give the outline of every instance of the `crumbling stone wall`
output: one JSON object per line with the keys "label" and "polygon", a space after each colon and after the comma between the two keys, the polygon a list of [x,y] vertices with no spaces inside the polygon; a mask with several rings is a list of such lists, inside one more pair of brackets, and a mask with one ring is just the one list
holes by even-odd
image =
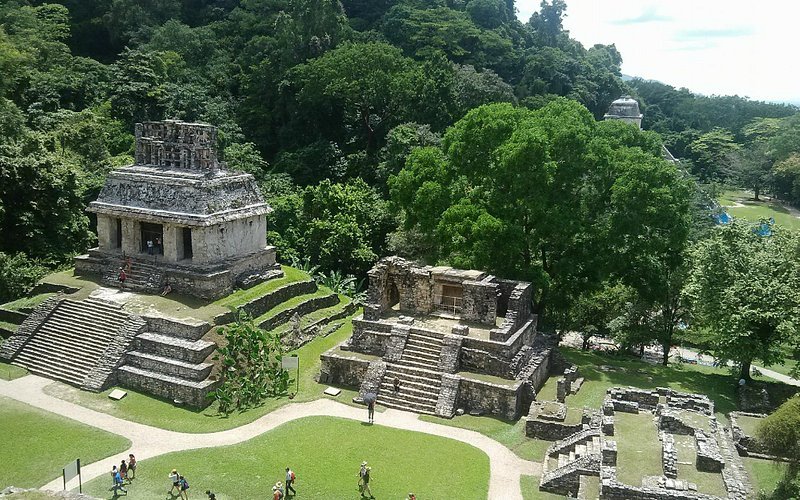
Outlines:
{"label": "crumbling stone wall", "polygon": [[677,478],[677,451],[673,434],[662,431],[659,432],[659,437],[662,443],[662,462],[664,475],[669,478]]}
{"label": "crumbling stone wall", "polygon": [[725,465],[720,453],[719,447],[716,440],[712,437],[707,435],[703,430],[696,429],[694,434],[696,446],[696,466],[699,471],[710,472],[721,472]]}
{"label": "crumbling stone wall", "polygon": [[342,356],[329,351],[320,355],[321,365],[319,380],[320,383],[355,388],[360,386],[361,382],[365,378],[370,363],[368,360]]}
{"label": "crumbling stone wall", "polygon": [[525,387],[524,383],[519,381],[509,386],[471,379],[462,378],[459,386],[457,407],[470,411],[476,410],[488,414],[497,415],[510,420],[518,418],[522,412],[524,399],[521,395]]}
{"label": "crumbling stone wall", "polygon": [[465,281],[462,283],[463,291],[463,301],[462,318],[469,320],[487,324],[494,324],[497,316],[497,297],[498,287],[496,283],[489,282],[485,281]]}

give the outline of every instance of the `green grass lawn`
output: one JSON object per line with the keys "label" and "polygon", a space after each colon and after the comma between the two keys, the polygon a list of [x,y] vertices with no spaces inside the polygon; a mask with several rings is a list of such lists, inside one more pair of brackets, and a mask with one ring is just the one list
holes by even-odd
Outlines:
{"label": "green grass lawn", "polygon": [[0,362],[0,379],[7,380],[7,381],[14,380],[23,376],[28,373],[26,369],[13,365],[6,363]]}
{"label": "green grass lawn", "polygon": [[617,443],[618,456],[617,463],[617,477],[620,482],[636,487],[641,486],[642,476],[659,476],[663,474],[661,458],[661,444],[658,438],[658,431],[652,415],[647,413],[635,414],[616,412],[614,416],[615,420],[615,439]]}
{"label": "green grass lawn", "polygon": [[[193,410],[175,406],[171,402],[126,389],[128,396],[119,401],[111,401],[107,396],[112,389],[97,394],[79,390],[63,384],[56,383],[44,389],[50,394],[96,410],[126,419],[165,429],[183,432],[200,433],[212,432],[234,428],[251,422],[291,401],[286,397],[270,399],[261,406],[244,412],[234,412],[227,417],[217,414],[216,403],[203,410]],[[346,320],[337,331],[326,337],[320,337],[293,352],[300,356],[300,392],[294,399],[295,403],[309,401],[323,397],[322,392],[327,386],[316,383],[314,377],[319,373],[320,365],[319,355],[350,336],[352,332],[352,323]],[[347,403],[356,395],[354,391],[345,390],[336,400]]]}
{"label": "green grass lawn", "polygon": [[62,466],[80,457],[82,463],[87,464],[125,450],[130,446],[130,442],[126,439],[76,422],[13,400],[0,397],[0,420],[4,437],[0,451],[0,490],[7,486],[28,487],[39,487],[60,475]]}
{"label": "green grass lawn", "polygon": [[213,304],[230,309],[234,309],[238,306],[243,305],[252,300],[267,294],[284,285],[298,281],[310,280],[311,278],[308,274],[295,268],[287,266],[281,266],[284,273],[283,277],[266,281],[246,290],[238,290],[232,294],[218,300]]}
{"label": "green grass lawn", "polygon": [[[284,480],[284,468],[289,465],[296,473],[298,498],[335,499],[358,498],[357,475],[361,461],[366,459],[372,468],[371,490],[377,499],[400,498],[412,490],[421,498],[458,499],[486,499],[488,491],[489,467],[488,456],[480,450],[455,440],[330,417],[309,417],[284,424],[274,430],[241,444],[225,447],[174,453],[141,461],[137,470],[137,479],[127,487],[129,499],[170,498],[164,495],[168,488],[167,475],[175,467],[188,478],[192,498],[199,498],[206,489],[214,491],[219,499],[267,498],[274,482]],[[99,498],[110,498],[108,477],[103,475],[84,486],[84,492]]]}
{"label": "green grass lawn", "polygon": [[797,360],[787,359],[783,365],[776,364],[766,367],[771,370],[782,374],[788,376],[792,376],[791,371],[797,367],[799,363]]}
{"label": "green grass lawn", "polygon": [[[721,205],[731,207],[726,210],[735,217],[751,221],[756,222],[763,218],[768,219],[771,217],[775,219],[776,224],[795,229],[800,229],[800,218],[796,217],[786,208],[781,204],[775,201],[759,201],[757,202],[752,199],[753,194],[743,191],[726,191],[717,199]],[[744,207],[732,207],[737,203],[745,205]]]}
{"label": "green grass lawn", "polygon": [[254,319],[254,324],[259,325],[265,321],[274,317],[282,312],[295,307],[300,304],[310,299],[324,297],[330,295],[333,291],[323,286],[319,286],[316,292],[296,296],[277,305],[260,316]]}
{"label": "green grass lawn", "polygon": [[539,491],[539,478],[535,476],[522,475],[520,483],[522,494],[524,500],[554,500],[568,498],[565,497],[546,492]]}
{"label": "green grass lawn", "polygon": [[[569,361],[579,366],[579,374],[585,378],[585,382],[577,394],[567,396],[566,403],[568,407],[577,409],[583,407],[600,408],[608,388],[616,386],[631,386],[647,389],[653,389],[657,387],[668,387],[680,391],[706,394],[714,401],[718,419],[725,423],[727,413],[736,410],[736,380],[727,369],[696,365],[672,363],[666,367],[630,358],[562,347],[559,349]],[[555,377],[551,377],[537,396],[537,399],[555,399]],[[610,370],[602,370],[601,366],[610,367]]]}
{"label": "green grass lawn", "polygon": [[724,484],[721,473],[715,473],[698,471],[696,467],[696,459],[695,440],[693,436],[679,435],[674,435],[677,454],[678,479],[688,481],[696,484],[700,493],[722,497],[726,497],[727,493]]}
{"label": "green grass lawn", "polygon": [[755,437],[757,433],[757,428],[764,419],[753,417],[744,416],[740,416],[736,418],[738,424],[747,436]]}
{"label": "green grass lawn", "polygon": [[473,416],[467,414],[448,419],[427,415],[420,415],[420,420],[472,430],[487,436],[501,443],[523,459],[541,462],[548,446],[552,443],[543,440],[528,438],[525,434],[525,422],[523,418],[515,422],[511,422],[488,416]]}
{"label": "green grass lawn", "polygon": [[758,493],[762,491],[767,495],[771,494],[775,489],[783,475],[785,471],[786,465],[782,463],[750,457],[742,457],[743,462],[749,473],[754,492]]}

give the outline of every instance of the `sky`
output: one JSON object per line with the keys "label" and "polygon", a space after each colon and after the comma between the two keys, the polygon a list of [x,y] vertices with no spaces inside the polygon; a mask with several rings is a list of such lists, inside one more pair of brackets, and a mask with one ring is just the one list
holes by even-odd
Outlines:
{"label": "sky", "polygon": [[[679,88],[684,87],[701,94],[738,95],[766,101],[789,102],[800,105],[800,64],[797,52],[800,46],[800,2],[792,0],[662,0],[566,0],[567,8],[564,28],[587,48],[597,43],[608,44],[614,43],[623,56],[622,74],[657,80]],[[539,7],[540,0],[516,0],[518,16],[525,23]]]}

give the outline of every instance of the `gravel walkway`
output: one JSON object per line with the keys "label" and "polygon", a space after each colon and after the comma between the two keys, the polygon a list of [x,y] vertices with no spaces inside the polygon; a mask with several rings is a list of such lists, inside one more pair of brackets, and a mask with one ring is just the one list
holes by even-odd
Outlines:
{"label": "gravel walkway", "polygon": [[[82,466],[81,471],[84,482],[107,473],[117,464],[119,457],[125,457],[132,451],[139,461],[171,452],[236,444],[248,440],[291,420],[311,416],[331,416],[363,421],[367,411],[327,399],[321,399],[307,403],[290,404],[264,416],[249,424],[233,429],[214,433],[200,434],[179,433],[128,421],[83,407],[45,394],[42,389],[53,381],[37,376],[29,375],[9,382],[0,380],[0,395],[25,403],[127,438],[132,442],[131,448],[106,459]],[[389,409],[378,415],[379,425],[431,434],[461,441],[481,449],[490,457],[490,470],[489,498],[501,498],[509,500],[521,500],[520,475],[541,475],[541,464],[521,459],[502,444],[477,432],[418,420],[417,414]],[[44,489],[57,491],[63,487],[60,477],[45,485]]]}

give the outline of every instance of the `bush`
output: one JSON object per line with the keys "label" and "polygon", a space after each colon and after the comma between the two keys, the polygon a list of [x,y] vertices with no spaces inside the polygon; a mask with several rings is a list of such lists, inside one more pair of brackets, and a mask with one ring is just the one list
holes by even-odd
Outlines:
{"label": "bush", "polygon": [[36,283],[39,279],[47,273],[47,268],[37,261],[29,258],[23,253],[8,254],[0,252],[0,303],[4,303],[24,296]]}

